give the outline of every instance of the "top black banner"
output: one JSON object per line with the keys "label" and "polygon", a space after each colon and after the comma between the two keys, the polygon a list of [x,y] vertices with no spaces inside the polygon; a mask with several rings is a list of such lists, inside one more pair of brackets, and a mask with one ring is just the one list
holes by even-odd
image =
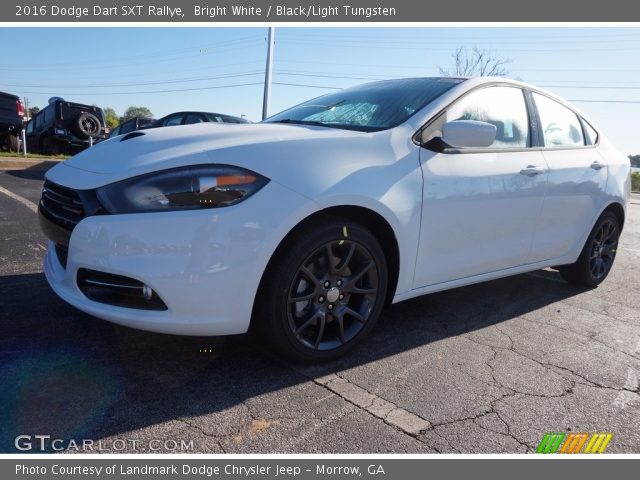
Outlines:
{"label": "top black banner", "polygon": [[68,0],[47,1],[41,0],[19,0],[0,4],[0,22],[72,23],[95,22],[124,23],[128,22],[161,23],[221,23],[225,22],[262,23],[296,22],[309,23],[354,22],[378,23],[383,22],[640,22],[640,7],[638,3],[625,0],[609,0],[605,2],[589,0],[537,0],[533,2],[515,2],[511,0],[460,0],[453,2],[402,0],[320,0],[311,2],[300,0],[217,0],[212,1],[176,0],[128,0],[97,0],[92,2]]}

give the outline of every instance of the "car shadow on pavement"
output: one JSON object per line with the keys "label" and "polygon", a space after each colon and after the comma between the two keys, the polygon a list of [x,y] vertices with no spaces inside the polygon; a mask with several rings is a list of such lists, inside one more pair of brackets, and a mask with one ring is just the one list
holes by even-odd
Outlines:
{"label": "car shadow on pavement", "polygon": [[[43,274],[0,276],[0,332],[0,452],[15,452],[15,436],[44,434],[63,439],[98,439],[130,432],[164,422],[222,412],[253,398],[308,381],[297,367],[262,349],[258,341],[248,336],[218,338],[169,336],[138,331],[104,322],[76,310],[57,298],[48,286]],[[555,271],[539,271],[534,273],[429,295],[387,307],[373,334],[346,357],[322,366],[327,372],[338,372],[370,363],[451,337],[481,329],[522,315],[585,291],[562,282]],[[221,435],[229,434],[220,425]]]}
{"label": "car shadow on pavement", "polygon": [[[37,165],[26,168],[11,170],[5,170],[5,173],[12,176],[23,179],[32,180],[37,180],[44,181],[44,176],[48,168],[43,168],[42,164]],[[48,162],[42,162],[44,163],[48,166]]]}

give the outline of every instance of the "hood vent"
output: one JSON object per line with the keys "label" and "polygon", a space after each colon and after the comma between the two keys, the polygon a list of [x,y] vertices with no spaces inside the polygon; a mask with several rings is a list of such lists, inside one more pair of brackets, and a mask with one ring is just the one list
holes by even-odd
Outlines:
{"label": "hood vent", "polygon": [[123,137],[120,141],[122,142],[130,139],[145,135],[145,133],[140,131],[136,131],[129,133],[124,136]]}

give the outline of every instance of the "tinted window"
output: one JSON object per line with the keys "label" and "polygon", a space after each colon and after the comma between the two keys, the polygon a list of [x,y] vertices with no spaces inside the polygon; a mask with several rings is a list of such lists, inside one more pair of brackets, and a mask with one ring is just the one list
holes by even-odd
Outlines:
{"label": "tinted window", "polygon": [[234,117],[225,115],[221,115],[221,120],[225,123],[233,123],[238,124],[245,123],[249,123],[248,121],[242,118]]}
{"label": "tinted window", "polygon": [[130,120],[132,121],[126,122],[120,126],[120,134],[124,134],[128,133],[137,129],[137,120],[135,119]]}
{"label": "tinted window", "polygon": [[376,82],[347,89],[325,95],[301,104],[271,117],[264,122],[275,122],[309,124],[319,124],[329,127],[368,131],[383,130],[401,124],[418,111],[463,80],[451,78],[420,78]]}
{"label": "tinted window", "polygon": [[202,116],[195,114],[188,114],[186,117],[184,124],[191,124],[200,123],[204,122],[204,118]]}
{"label": "tinted window", "polygon": [[32,120],[28,122],[26,128],[26,133],[29,134],[33,133],[34,127],[34,120]]}
{"label": "tinted window", "polygon": [[180,125],[182,121],[183,116],[181,114],[179,115],[174,115],[169,117],[164,120],[163,125],[164,126],[171,126]]}
{"label": "tinted window", "polygon": [[492,124],[497,128],[495,142],[488,148],[521,148],[530,146],[528,115],[523,91],[516,87],[489,87],[474,91],[460,99],[446,111],[446,121],[463,120],[476,120]]}
{"label": "tinted window", "polygon": [[586,137],[586,142],[585,143],[589,145],[594,145],[597,143],[598,139],[598,135],[594,128],[588,123],[583,119],[584,130]]}
{"label": "tinted window", "polygon": [[54,116],[54,112],[53,107],[46,107],[43,112],[43,116],[42,120],[44,123],[48,123],[52,121]]}
{"label": "tinted window", "polygon": [[39,113],[34,119],[35,128],[37,129],[41,128],[42,125],[45,112],[44,110],[40,112]]}
{"label": "tinted window", "polygon": [[537,107],[544,139],[544,143],[546,147],[567,146],[582,146],[585,144],[582,132],[582,128],[577,115],[570,110],[559,103],[547,97],[534,92],[533,96]]}
{"label": "tinted window", "polygon": [[114,137],[118,135],[119,135],[119,133],[121,126],[117,126],[119,127],[114,128],[109,135],[109,138]]}
{"label": "tinted window", "polygon": [[206,116],[209,122],[219,123],[223,123],[223,118],[222,120],[221,116],[212,114],[211,113],[207,113]]}

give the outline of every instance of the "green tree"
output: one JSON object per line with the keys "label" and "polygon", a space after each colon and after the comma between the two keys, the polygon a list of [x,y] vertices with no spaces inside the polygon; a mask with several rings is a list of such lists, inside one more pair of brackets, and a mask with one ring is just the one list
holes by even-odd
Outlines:
{"label": "green tree", "polygon": [[119,121],[119,117],[114,109],[110,107],[108,107],[103,110],[104,112],[105,119],[106,123],[109,128],[114,128],[120,123]]}
{"label": "green tree", "polygon": [[35,106],[28,109],[28,111],[29,117],[32,118],[39,113],[40,109],[39,107]]}
{"label": "green tree", "polygon": [[123,121],[125,121],[136,116],[148,118],[152,118],[153,116],[152,112],[147,107],[141,106],[130,106],[125,112],[122,118]]}
{"label": "green tree", "polygon": [[632,167],[640,167],[640,154],[636,154],[638,155],[629,155],[629,157],[631,164]]}

